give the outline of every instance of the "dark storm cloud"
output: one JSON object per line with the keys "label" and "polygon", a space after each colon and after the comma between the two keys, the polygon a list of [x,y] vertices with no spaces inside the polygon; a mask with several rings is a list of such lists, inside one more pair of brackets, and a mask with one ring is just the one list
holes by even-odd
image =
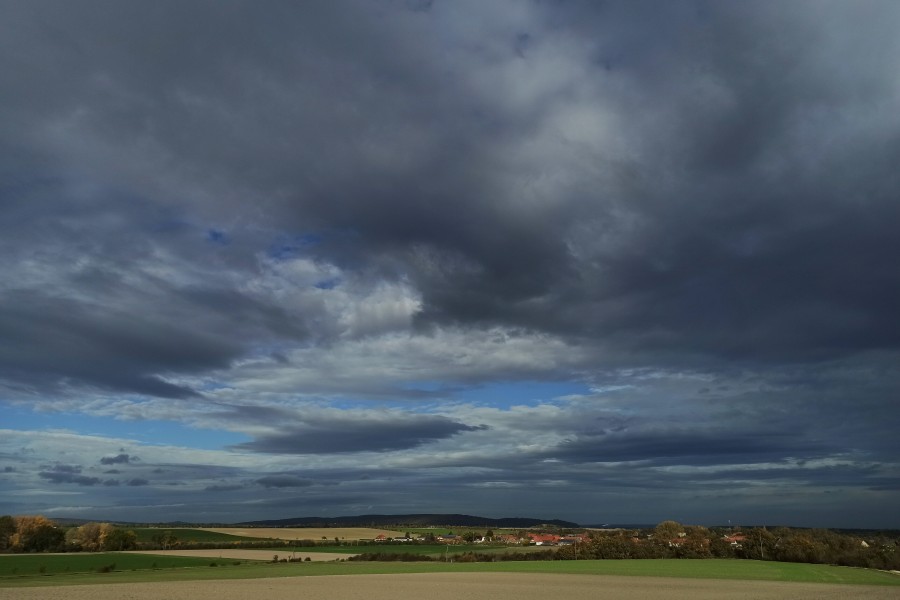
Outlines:
{"label": "dark storm cloud", "polygon": [[[325,514],[329,515],[342,512],[349,514],[365,514],[367,506],[371,506],[372,502],[383,502],[387,493],[361,493],[357,494],[330,494],[319,496],[295,496],[268,498],[258,500],[259,505],[268,510],[277,509],[279,514],[288,514],[295,515],[298,510],[304,510],[310,513],[314,512],[319,515]],[[260,518],[266,518],[264,512]]]}
{"label": "dark storm cloud", "polygon": [[193,390],[164,381],[154,373],[162,370],[222,367],[237,354],[220,340],[202,339],[178,330],[168,323],[158,321],[150,315],[131,318],[125,314],[114,315],[69,301],[41,296],[35,293],[19,293],[0,298],[0,330],[12,344],[1,351],[4,376],[41,387],[51,387],[58,381],[67,379],[105,388],[171,398],[183,398],[197,395]]}
{"label": "dark storm cloud", "polygon": [[82,470],[81,466],[57,464],[44,471],[39,471],[38,476],[55,484],[74,484],[82,486],[93,486],[102,483],[101,479],[96,477],[81,475]]}
{"label": "dark storm cloud", "polygon": [[244,473],[242,469],[238,467],[227,466],[212,464],[192,463],[182,463],[180,464],[165,464],[159,467],[154,468],[151,472],[157,475],[162,475],[164,474],[170,478],[180,482],[189,481],[194,481],[200,479],[227,479],[242,476]]}
{"label": "dark storm cloud", "polygon": [[120,481],[116,479],[102,479],[97,477],[82,474],[83,468],[77,465],[58,464],[47,467],[38,473],[39,477],[53,484],[71,484],[89,487],[100,485],[111,487],[120,486]]}
{"label": "dark storm cloud", "polygon": [[120,464],[127,464],[131,461],[131,457],[127,454],[122,453],[114,456],[105,456],[100,459],[100,463],[105,465]]}
{"label": "dark storm cloud", "polygon": [[889,489],[897,484],[898,478],[884,475],[880,467],[872,464],[829,464],[811,465],[803,461],[790,463],[784,462],[761,466],[756,468],[746,467],[739,469],[721,469],[708,473],[700,472],[683,475],[684,479],[708,486],[717,484],[723,487],[733,485],[735,481],[753,481],[762,483],[776,480],[811,487],[834,488],[840,487],[874,489]]}
{"label": "dark storm cloud", "polygon": [[257,479],[255,483],[267,488],[285,488],[308,487],[313,485],[313,481],[301,478],[291,475],[271,475]]}
{"label": "dark storm cloud", "polygon": [[812,490],[893,490],[898,480],[878,465],[854,463],[835,464],[829,461],[812,462],[785,458],[778,456],[769,462],[730,468],[704,464],[691,464],[680,461],[655,463],[651,461],[615,463],[582,462],[555,457],[551,460],[532,458],[501,466],[472,462],[465,466],[487,467],[474,472],[462,472],[425,467],[416,480],[416,492],[427,497],[443,489],[478,490],[490,495],[515,494],[519,490],[527,490],[531,493],[566,493],[589,497],[599,494],[622,494],[633,498],[637,495],[670,494],[684,495],[701,494],[705,496],[745,489],[751,484],[771,495],[798,490],[808,494]]}
{"label": "dark storm cloud", "polygon": [[45,479],[54,484],[75,484],[83,486],[94,486],[103,482],[100,478],[76,474],[55,472],[53,471],[47,472],[43,471],[38,473],[41,478]]}
{"label": "dark storm cloud", "polygon": [[[707,6],[691,3],[629,6],[571,3],[554,12],[559,24],[597,40],[593,50],[602,56],[605,46],[615,48],[622,58],[612,71],[645,100],[641,109],[666,117],[652,133],[637,124],[630,131],[638,138],[648,137],[655,145],[643,156],[634,209],[643,224],[639,235],[609,258],[604,274],[614,276],[610,292],[645,294],[669,313],[652,313],[644,321],[678,324],[745,315],[755,319],[777,307],[781,312],[796,304],[811,306],[818,297],[839,313],[853,306],[883,317],[883,299],[869,293],[873,288],[897,295],[896,279],[889,277],[883,244],[894,247],[886,228],[871,219],[892,221],[898,208],[890,199],[899,181],[889,166],[897,159],[897,120],[887,112],[871,109],[879,103],[896,104],[896,91],[881,75],[899,48],[874,17],[891,6],[872,2],[860,13],[833,3],[825,13],[811,14],[809,3]],[[860,276],[869,286],[841,285]],[[644,94],[662,92],[657,101]],[[636,315],[648,306],[635,306]]]}
{"label": "dark storm cloud", "polygon": [[73,474],[77,474],[82,472],[83,468],[77,465],[57,464],[47,467],[48,471],[58,473]]}
{"label": "dark storm cloud", "polygon": [[644,461],[660,465],[707,465],[756,463],[791,458],[804,458],[821,457],[834,450],[833,446],[807,441],[789,432],[778,433],[755,431],[722,431],[710,432],[702,430],[651,431],[628,434],[615,434],[583,437],[565,442],[552,454],[569,460],[588,462],[611,462]]}
{"label": "dark storm cloud", "polygon": [[[810,5],[602,4],[529,5],[527,31],[490,22],[481,30],[443,6],[416,12],[401,4],[278,5],[264,12],[244,3],[147,6],[98,3],[93,10],[63,4],[8,8],[9,43],[27,48],[40,38],[42,51],[7,53],[4,68],[31,75],[5,94],[15,117],[6,126],[19,135],[43,118],[68,119],[96,143],[81,156],[86,163],[136,137],[148,140],[145,150],[173,156],[167,175],[189,187],[187,171],[267,200],[267,218],[322,235],[308,251],[319,258],[378,277],[410,277],[424,297],[420,322],[499,323],[605,340],[638,361],[729,360],[814,360],[871,349],[897,348],[900,331],[891,309],[900,302],[900,288],[891,259],[900,249],[891,226],[900,216],[894,167],[900,157],[894,90],[886,82],[898,45],[874,16],[893,7],[875,2],[867,12],[830,4],[828,11],[806,10]],[[157,372],[222,367],[246,350],[231,337],[231,346],[197,347],[175,365],[150,355],[123,369],[113,387],[172,397],[188,397],[193,391],[158,379]],[[578,96],[598,100],[617,135],[633,140],[630,156],[605,155],[602,139],[591,140],[581,149],[561,132],[542,133],[538,126],[574,110]],[[515,90],[475,85],[472,73],[504,73],[528,64],[538,85],[551,74],[546,63],[556,51],[579,70],[577,76],[548,85],[540,102],[513,104]],[[202,213],[244,215],[245,205],[220,198],[194,206]],[[463,43],[469,30],[497,35],[491,47],[471,48]],[[95,383],[100,378],[81,364],[59,375]],[[252,317],[283,327],[291,321],[255,308]],[[129,160],[148,159],[132,147],[115,167],[128,174]],[[229,317],[237,323],[246,315],[239,302],[225,300]],[[56,60],[67,77],[49,77],[40,65]],[[168,39],[166,51],[147,52],[148,40]],[[543,190],[527,183],[541,177],[561,183]],[[220,303],[208,290],[196,290],[194,300]],[[516,159],[514,151],[528,144],[536,158]],[[63,306],[47,307],[40,314],[70,314]],[[446,31],[443,47],[433,46],[434,31]],[[185,347],[175,335],[166,351]],[[386,10],[397,18],[377,20]],[[89,107],[73,118],[74,106]]]}
{"label": "dark storm cloud", "polygon": [[[196,391],[163,379],[174,373],[188,374],[229,367],[232,361],[248,352],[247,339],[296,339],[304,337],[303,325],[274,306],[213,281],[179,284],[159,278],[145,270],[161,268],[148,258],[149,247],[141,252],[119,239],[121,234],[88,227],[83,235],[100,235],[108,247],[83,249],[91,244],[80,244],[71,257],[85,264],[81,269],[69,269],[56,264],[37,265],[33,271],[16,274],[17,279],[47,271],[62,287],[57,292],[27,287],[16,279],[0,292],[0,333],[8,342],[0,352],[0,376],[33,389],[54,390],[66,385],[83,384],[106,389],[172,398],[197,397]],[[40,252],[66,253],[68,248],[53,235]],[[118,262],[123,248],[127,248],[132,264]],[[26,245],[18,244],[10,253],[22,255]],[[239,331],[246,333],[243,340],[230,335]]]}
{"label": "dark storm cloud", "polygon": [[[256,11],[236,3],[213,18],[199,7],[168,7],[179,14],[133,6],[127,11],[105,4],[103,24],[85,17],[91,11],[44,10],[11,15],[23,32],[50,38],[42,56],[9,58],[14,63],[52,57],[63,60],[74,51],[83,58],[69,66],[88,79],[95,73],[97,87],[73,77],[66,94],[90,106],[84,123],[101,147],[120,144],[125,137],[149,135],[156,145],[212,178],[239,176],[238,188],[251,188],[251,196],[279,188],[288,191],[286,202],[270,203],[273,216],[328,232],[352,231],[349,237],[326,235],[319,254],[346,266],[364,266],[366,256],[378,259],[372,266],[384,276],[397,272],[395,257],[407,262],[407,250],[420,246],[436,249],[441,262],[449,266],[456,257],[477,269],[470,297],[447,297],[441,311],[472,310],[493,318],[506,303],[539,293],[565,260],[566,250],[558,226],[569,219],[566,215],[515,216],[515,210],[484,201],[496,185],[478,164],[491,164],[482,143],[486,135],[516,136],[514,122],[484,131],[484,123],[503,122],[490,101],[467,100],[452,82],[465,72],[465,65],[447,64],[453,75],[423,69],[410,53],[436,24],[424,17],[406,18],[396,31],[371,27],[376,5],[314,9],[283,6],[273,11]],[[27,123],[40,114],[66,114],[51,90],[61,83],[34,70],[31,93],[45,92],[39,105],[12,98]],[[459,286],[443,274],[419,271],[420,284],[433,283],[435,300]],[[171,52],[152,57],[140,51],[141,41],[155,38],[154,30],[171,40]],[[266,45],[236,43],[247,26],[268,31]],[[399,156],[397,166],[371,164],[369,149]],[[444,127],[425,106],[438,106],[453,127]],[[122,35],[137,42],[132,53],[117,50]],[[249,105],[245,85],[257,88],[262,81],[265,89]],[[188,38],[169,31],[173,18],[191,32]],[[208,34],[198,41],[193,25],[201,23]],[[407,139],[424,145],[423,153],[406,147]],[[333,39],[345,39],[350,27],[352,44],[333,44]],[[224,57],[241,56],[240,67]],[[202,109],[210,102],[221,110]],[[333,97],[344,98],[336,108]],[[199,55],[186,47],[201,48]]]}
{"label": "dark storm cloud", "polygon": [[422,415],[398,415],[383,419],[360,417],[306,419],[304,423],[285,427],[276,433],[258,436],[254,441],[236,445],[234,449],[267,453],[302,454],[318,454],[364,452],[386,452],[418,447],[429,442],[449,438],[459,433],[479,430],[485,427],[467,425],[442,416]]}
{"label": "dark storm cloud", "polygon": [[[188,422],[217,419],[235,431],[271,431],[233,448],[258,453],[310,454],[409,451],[403,472],[431,487],[433,499],[456,480],[431,471],[492,469],[491,476],[470,478],[500,510],[504,485],[540,488],[557,476],[573,488],[598,480],[609,489],[664,491],[699,483],[717,490],[743,473],[761,483],[777,483],[786,472],[811,485],[897,489],[891,474],[864,465],[896,462],[900,284],[894,257],[900,255],[900,118],[898,5],[891,2],[495,2],[374,2],[94,2],[0,2],[0,76],[16,85],[0,86],[0,340],[0,388],[17,402],[110,395],[157,397],[140,414],[189,415]],[[698,371],[713,378],[705,405],[661,385],[615,430],[592,421],[549,427],[557,441],[428,454],[429,442],[466,444],[480,420],[416,413],[418,400],[457,399],[473,383],[532,378],[547,377],[626,386],[621,396],[592,398],[624,412],[650,381]],[[402,284],[420,311],[385,328],[427,345],[451,329],[461,338],[496,328],[515,336],[560,344],[576,358],[563,369],[539,356],[495,367],[464,355],[448,380],[397,351],[391,378],[367,364],[384,329],[347,326],[362,290]],[[322,480],[318,471],[268,476],[199,464],[165,466],[175,484],[200,479],[246,482],[233,492],[297,487]],[[285,408],[297,395],[348,396],[346,389],[365,398],[410,403],[387,416],[299,415]],[[59,464],[39,471],[49,483],[95,486],[102,480]],[[262,406],[197,416],[197,407],[221,406],[252,394]],[[339,502],[390,501],[383,480]],[[843,456],[851,467],[790,467],[790,461],[835,461]],[[715,470],[711,475],[658,473],[669,467]],[[360,358],[345,347],[362,338],[373,341]],[[719,385],[756,385],[755,393],[729,394]],[[124,453],[102,457],[101,464],[131,463]],[[86,453],[85,465],[118,445]],[[632,470],[615,468],[614,462],[641,463]],[[373,314],[391,313],[376,301]],[[453,348],[438,360],[456,361]]]}
{"label": "dark storm cloud", "polygon": [[235,484],[214,484],[204,488],[204,491],[211,492],[227,492],[240,490],[245,489],[245,485]]}

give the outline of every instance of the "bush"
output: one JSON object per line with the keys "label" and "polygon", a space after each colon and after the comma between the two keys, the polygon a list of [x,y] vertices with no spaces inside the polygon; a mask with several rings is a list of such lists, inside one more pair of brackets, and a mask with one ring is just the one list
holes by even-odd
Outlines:
{"label": "bush", "polygon": [[434,558],[424,555],[404,553],[364,553],[362,554],[349,557],[348,560],[355,561],[404,562],[434,562]]}

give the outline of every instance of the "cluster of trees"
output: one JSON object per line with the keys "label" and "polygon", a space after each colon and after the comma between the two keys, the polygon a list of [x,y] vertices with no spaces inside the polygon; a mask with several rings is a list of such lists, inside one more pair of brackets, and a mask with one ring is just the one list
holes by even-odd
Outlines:
{"label": "cluster of trees", "polygon": [[8,515],[0,517],[0,551],[9,552],[35,552],[56,551],[62,549],[65,544],[65,532],[53,522],[45,517],[39,515],[14,517]]}
{"label": "cluster of trees", "polygon": [[365,553],[348,557],[347,561],[367,561],[390,562],[428,562],[437,560],[429,556],[420,554],[408,553],[372,552],[374,553]]}
{"label": "cluster of trees", "polygon": [[900,570],[900,541],[883,534],[873,535],[866,539],[822,529],[798,530],[783,528],[754,528],[745,532],[746,538],[735,552],[741,558],[795,562],[817,563],[890,570]]}
{"label": "cluster of trees", "polygon": [[66,534],[66,539],[69,551],[118,551],[135,549],[137,542],[137,536],[133,531],[120,529],[108,523],[88,523],[79,527],[70,529]]}
{"label": "cluster of trees", "polygon": [[113,551],[135,549],[137,540],[134,532],[121,529],[107,523],[90,523],[66,530],[51,520],[41,515],[12,517],[8,515],[0,517],[0,552],[28,553],[41,552]]}
{"label": "cluster of trees", "polygon": [[542,560],[565,560],[555,549],[527,552],[509,552],[497,553],[467,552],[438,556],[432,556],[408,553],[365,553],[349,557],[347,561],[370,561],[411,562],[460,562],[464,563],[475,562],[535,561]]}

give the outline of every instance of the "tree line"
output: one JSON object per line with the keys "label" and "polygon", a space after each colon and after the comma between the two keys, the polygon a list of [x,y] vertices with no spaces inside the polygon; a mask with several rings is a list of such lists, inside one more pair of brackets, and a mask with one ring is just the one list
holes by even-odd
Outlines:
{"label": "tree line", "polygon": [[690,559],[723,558],[828,564],[900,571],[900,540],[895,534],[871,533],[865,536],[843,534],[823,529],[803,529],[754,527],[745,529],[733,528],[708,528],[700,526],[686,526],[674,521],[664,521],[652,529],[591,531],[585,540],[569,545],[526,552],[485,553],[474,551],[438,557],[418,556],[379,552],[362,554],[348,560],[407,561],[411,560],[469,562],[524,561],[528,560],[643,559],[677,558]]}
{"label": "tree line", "polygon": [[81,526],[67,529],[61,527],[51,520],[41,515],[15,517],[6,515],[0,517],[0,552],[27,553],[53,552],[104,551],[118,551],[134,549],[137,544],[136,534],[132,531],[122,529],[108,523],[87,523]]}
{"label": "tree line", "polygon": [[[453,561],[624,559],[681,558],[695,559],[726,558],[829,564],[900,571],[900,538],[896,532],[849,534],[823,529],[796,529],[783,527],[719,528],[685,525],[672,521],[665,521],[648,530],[591,531],[584,540],[574,544],[525,553],[483,554],[475,552],[453,555]],[[177,539],[171,531],[161,531],[149,542],[138,543],[136,533],[107,523],[87,523],[78,527],[64,528],[42,515],[12,517],[0,515],[0,552],[13,553],[100,551],[118,551],[139,548],[167,549],[174,547],[210,548],[239,547],[245,548],[282,546],[291,547],[319,544],[310,540],[288,541],[261,540],[257,542],[186,542]],[[429,560],[420,556],[379,552],[361,555],[357,560]],[[475,533],[467,531],[466,542],[475,539]]]}
{"label": "tree line", "polygon": [[891,570],[900,569],[900,541],[897,536],[884,533],[872,533],[864,537],[839,533],[825,529],[807,529],[754,527],[745,529],[731,528],[708,528],[700,526],[685,526],[673,521],[665,521],[652,530],[594,531],[586,542],[558,549],[559,559],[694,558],[729,558],[827,564]]}

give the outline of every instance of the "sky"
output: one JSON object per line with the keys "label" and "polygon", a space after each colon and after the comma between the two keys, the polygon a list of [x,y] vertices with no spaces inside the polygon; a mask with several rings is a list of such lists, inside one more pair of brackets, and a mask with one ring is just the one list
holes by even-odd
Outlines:
{"label": "sky", "polygon": [[100,520],[218,522],[366,514],[443,513],[564,519],[581,523],[781,524],[798,526],[900,528],[900,70],[900,4],[889,0],[701,1],[434,0],[284,1],[0,0],[0,474],[0,513]]}

